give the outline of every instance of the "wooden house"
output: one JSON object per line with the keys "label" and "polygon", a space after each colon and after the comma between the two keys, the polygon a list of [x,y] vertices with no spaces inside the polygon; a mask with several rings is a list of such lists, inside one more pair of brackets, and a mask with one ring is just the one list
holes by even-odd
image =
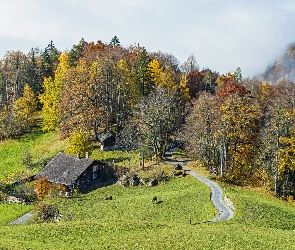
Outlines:
{"label": "wooden house", "polygon": [[100,179],[101,172],[107,165],[106,163],[94,160],[87,158],[80,158],[78,155],[77,157],[70,155],[65,154],[60,152],[36,175],[36,179],[43,177],[49,181],[53,183],[57,183],[62,184],[70,188],[77,187],[82,188],[87,186],[91,184],[91,183]]}
{"label": "wooden house", "polygon": [[103,151],[114,150],[115,148],[115,141],[116,141],[115,137],[111,132],[107,131],[106,131],[104,132],[103,132],[98,135],[97,134],[97,138],[101,144],[101,150]]}

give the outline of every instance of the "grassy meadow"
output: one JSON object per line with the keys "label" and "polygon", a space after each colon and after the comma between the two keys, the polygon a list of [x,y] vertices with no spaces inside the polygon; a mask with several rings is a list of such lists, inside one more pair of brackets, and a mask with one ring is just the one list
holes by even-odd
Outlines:
{"label": "grassy meadow", "polygon": [[32,210],[33,208],[33,206],[18,204],[12,204],[0,203],[0,225],[4,225],[8,223],[28,212]]}
{"label": "grassy meadow", "polygon": [[[288,203],[260,190],[253,190],[219,183],[224,189],[226,194],[233,202],[236,208],[235,214],[232,220],[215,223],[207,223],[216,216],[216,212],[210,201],[210,192],[208,188],[197,180],[190,176],[174,178],[155,187],[142,186],[134,187],[124,187],[113,185],[100,188],[86,194],[81,194],[73,198],[61,198],[47,201],[56,204],[63,215],[61,222],[47,223],[41,223],[33,222],[22,225],[8,225],[7,223],[30,210],[32,206],[0,203],[0,249],[236,249],[294,249],[295,241],[295,207]],[[9,175],[14,171],[22,169],[21,160],[22,153],[29,147],[33,158],[34,163],[54,157],[57,152],[65,150],[65,142],[60,141],[57,133],[41,133],[36,131],[32,134],[18,139],[0,143],[0,178]],[[113,161],[127,167],[136,166],[139,159],[136,153],[132,154],[115,151],[103,153],[96,149],[91,157],[95,159]],[[172,168],[162,164],[157,171],[168,171]],[[156,195],[158,199],[158,205],[150,201]],[[194,168],[196,172],[206,173],[200,168]],[[156,170],[152,169],[146,176],[153,175]],[[113,200],[104,200],[109,196],[113,196]]]}
{"label": "grassy meadow", "polygon": [[[234,218],[228,221],[216,223],[208,223],[215,215],[214,209],[209,200],[209,189],[192,177],[188,176],[183,178],[176,178],[152,188],[144,186],[127,188],[114,185],[103,187],[86,194],[70,199],[58,199],[54,201],[63,213],[62,221],[58,223],[33,223],[25,225],[1,225],[0,230],[0,248],[7,249],[294,249],[295,239],[295,208],[289,204],[264,193],[230,186],[224,186],[226,193],[236,205],[236,212]],[[158,204],[152,204],[151,199],[155,194],[158,198]],[[113,195],[113,200],[105,200],[104,197]]]}
{"label": "grassy meadow", "polygon": [[22,164],[22,158],[28,149],[32,157],[32,164],[38,165],[43,162],[54,157],[59,151],[63,151],[65,148],[65,142],[60,140],[57,132],[43,133],[37,128],[33,133],[24,135],[18,139],[0,142],[0,179],[8,176],[15,172],[25,170],[25,168]]}

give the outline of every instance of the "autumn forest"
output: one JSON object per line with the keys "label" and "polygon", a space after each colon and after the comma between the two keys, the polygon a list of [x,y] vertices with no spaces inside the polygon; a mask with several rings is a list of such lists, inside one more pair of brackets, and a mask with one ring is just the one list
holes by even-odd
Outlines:
{"label": "autumn forest", "polygon": [[286,197],[295,193],[295,85],[293,81],[295,69],[294,50],[295,46],[291,44],[285,55],[261,75],[252,79],[242,77],[242,70],[238,67],[231,72],[216,72],[207,68],[200,69],[196,58],[192,55],[181,65],[173,55],[161,52],[149,52],[139,44],[122,47],[116,35],[109,43],[101,42],[87,42],[83,39],[68,51],[59,51],[52,41],[43,49],[35,48],[26,54],[20,51],[8,51],[0,61],[0,141],[18,137],[41,125],[43,132],[56,130],[64,140],[79,134],[89,142],[90,146],[96,142],[100,132],[109,131],[116,136],[116,147],[120,150],[138,150],[147,158],[162,159],[168,148],[176,142],[183,148],[187,155],[196,160],[218,178],[237,185],[263,186],[273,191],[277,196]]}

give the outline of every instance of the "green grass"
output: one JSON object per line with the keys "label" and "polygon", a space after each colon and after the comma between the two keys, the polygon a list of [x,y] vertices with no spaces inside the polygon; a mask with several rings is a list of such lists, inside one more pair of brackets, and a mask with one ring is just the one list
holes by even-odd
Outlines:
{"label": "green grass", "polygon": [[[111,219],[122,223],[139,222],[168,224],[181,223],[188,224],[190,219],[194,222],[203,222],[214,217],[214,208],[208,199],[209,195],[209,190],[191,177],[185,178],[173,179],[167,183],[152,188],[147,186],[137,187],[132,187],[128,188],[115,185],[101,188],[90,193],[77,198],[67,200],[62,198],[58,203],[60,210],[65,211],[64,218],[72,218],[76,221],[88,221],[90,222],[94,220],[107,222]],[[158,199],[158,205],[150,202],[155,195]],[[103,198],[111,195],[114,199],[110,201]]]}
{"label": "green grass", "polygon": [[182,149],[176,148],[172,153],[172,157],[176,159],[181,158],[186,158],[188,157]]}
{"label": "green grass", "polygon": [[9,222],[10,222],[16,218],[28,212],[32,209],[32,206],[25,205],[19,204],[12,204],[0,203],[0,225],[3,225]]}
{"label": "green grass", "polygon": [[[58,199],[54,201],[63,214],[62,221],[58,223],[34,223],[22,225],[6,225],[12,220],[32,209],[33,207],[15,204],[0,204],[0,249],[244,249],[294,249],[295,241],[295,207],[268,194],[219,183],[223,188],[226,194],[233,202],[236,208],[234,219],[217,223],[206,223],[206,221],[214,218],[216,213],[209,199],[209,189],[190,176],[182,178],[176,178],[152,188],[145,186],[127,188],[114,185],[97,189],[87,194],[82,194],[78,197],[70,199]],[[15,170],[23,169],[20,163],[22,154],[29,146],[35,163],[44,159],[50,159],[65,148],[65,143],[60,140],[57,133],[41,133],[36,131],[30,135],[27,135],[18,140],[12,140],[0,143],[0,177],[6,176]],[[117,151],[102,152],[97,149],[90,155],[93,159],[113,161],[117,164],[132,168],[138,166],[139,156],[135,151],[131,154]],[[167,172],[170,168],[164,164],[156,170],[151,170],[146,176],[152,175],[161,168]],[[160,202],[156,205],[151,202],[152,196],[157,196]],[[112,195],[113,200],[105,200],[104,197]],[[204,171],[197,167],[195,171]]]}
{"label": "green grass", "polygon": [[91,154],[90,158],[97,160],[104,161],[108,162],[112,164],[113,163],[117,165],[122,166],[129,168],[135,168],[139,166],[140,164],[140,156],[138,152],[134,151],[131,152],[114,150],[112,151],[102,151],[99,149],[95,149]]}
{"label": "green grass", "polygon": [[[88,194],[84,194],[77,198],[56,200],[56,204],[63,213],[63,217],[61,223],[51,223],[20,225],[9,225],[0,227],[0,248],[9,249],[146,249],[294,249],[295,239],[295,208],[287,203],[265,194],[226,185],[224,186],[226,193],[234,203],[236,207],[235,217],[231,220],[217,223],[203,223],[214,217],[214,210],[209,200],[209,190],[195,179],[188,176],[184,178],[176,178],[167,183],[152,188],[148,187],[135,187],[127,188],[114,185],[98,189]],[[158,205],[151,202],[151,198],[156,195],[160,201]],[[113,200],[104,200],[104,197],[113,195]],[[191,218],[193,224],[188,223]]]}
{"label": "green grass", "polygon": [[[38,127],[31,133],[25,135],[18,139],[0,142],[0,180],[9,176],[16,172],[25,170],[25,168],[22,164],[22,159],[27,149],[29,148],[32,158],[33,164],[37,166],[50,160],[59,152],[63,152],[66,147],[66,141],[61,140],[57,132],[51,132],[43,133]],[[94,159],[108,162],[127,167],[134,168],[138,166],[140,161],[139,155],[136,151],[132,152],[110,151],[104,152],[99,149],[95,149],[91,154],[91,158]],[[37,167],[32,174],[37,172],[41,169]]]}
{"label": "green grass", "polygon": [[228,186],[223,184],[224,190],[225,188],[227,194],[231,197],[231,199],[236,205],[238,213],[235,217],[235,221],[243,225],[246,225],[258,227],[270,228],[286,230],[295,230],[295,207],[288,203],[284,201],[278,199],[268,194],[251,191],[236,187]]}
{"label": "green grass", "polygon": [[0,143],[0,179],[8,176],[14,172],[21,171],[26,168],[22,165],[22,158],[26,150],[29,148],[32,155],[32,160],[34,164],[38,164],[39,162],[53,158],[59,151],[63,151],[65,147],[65,142],[61,141],[57,133],[55,132],[46,133],[42,133],[40,130],[36,129],[33,133],[24,135],[20,139],[14,140],[8,140]]}

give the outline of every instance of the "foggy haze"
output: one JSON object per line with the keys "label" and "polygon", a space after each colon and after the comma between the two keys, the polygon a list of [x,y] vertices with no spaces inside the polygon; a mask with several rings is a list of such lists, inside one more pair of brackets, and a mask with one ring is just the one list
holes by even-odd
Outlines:
{"label": "foggy haze", "polygon": [[7,50],[20,50],[27,54],[32,47],[44,49],[52,39],[56,46],[61,51],[71,48],[73,44],[77,44],[82,37],[88,42],[100,40],[108,42],[116,35],[123,46],[138,43],[149,51],[160,51],[173,54],[181,62],[185,61],[189,55],[194,54],[201,68],[208,67],[222,74],[241,66],[243,77],[253,76],[262,72],[278,58],[285,50],[289,43],[295,41],[295,35],[292,31],[295,23],[295,1],[289,0],[278,1],[274,0],[227,0],[223,1],[213,0],[184,0],[180,1],[166,0],[159,1],[153,0],[148,1],[128,0],[87,0],[83,1],[73,0],[41,0],[28,0],[24,1],[12,0],[8,1],[0,0],[1,5],[0,12],[0,57],[3,57]]}

